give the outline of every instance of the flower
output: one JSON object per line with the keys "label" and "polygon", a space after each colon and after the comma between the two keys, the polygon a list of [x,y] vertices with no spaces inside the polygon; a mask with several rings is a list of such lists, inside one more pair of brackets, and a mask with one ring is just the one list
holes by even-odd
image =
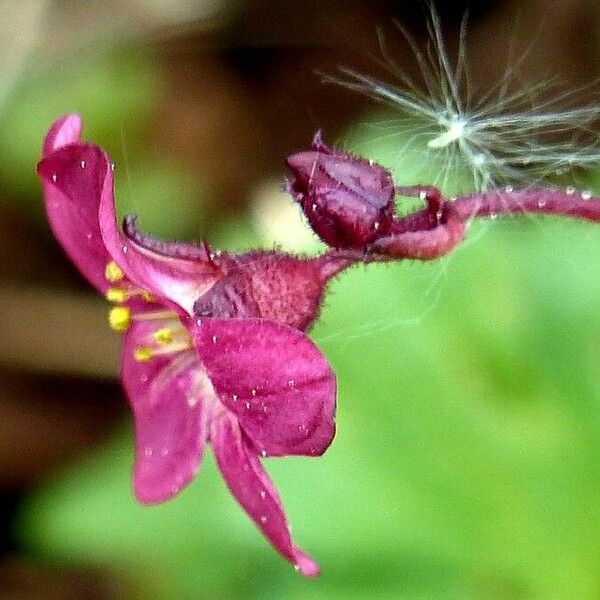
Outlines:
{"label": "flower", "polygon": [[278,493],[261,464],[261,457],[291,455],[320,456],[330,444],[335,434],[335,376],[323,355],[303,332],[315,319],[326,282],[349,263],[329,256],[306,259],[275,252],[253,252],[236,256],[212,251],[206,246],[157,241],[139,232],[134,217],[126,217],[122,231],[117,225],[113,193],[113,165],[103,149],[80,141],[82,122],[78,115],[68,115],[58,120],[47,133],[38,170],[42,182],[49,225],[67,254],[91,284],[114,304],[109,313],[110,326],[123,333],[121,377],[135,420],[135,462],[132,474],[135,497],[143,503],[160,503],[179,493],[194,477],[200,465],[205,444],[210,442],[219,468],[232,494],[276,550],[306,576],[317,576],[318,564],[293,543]]}

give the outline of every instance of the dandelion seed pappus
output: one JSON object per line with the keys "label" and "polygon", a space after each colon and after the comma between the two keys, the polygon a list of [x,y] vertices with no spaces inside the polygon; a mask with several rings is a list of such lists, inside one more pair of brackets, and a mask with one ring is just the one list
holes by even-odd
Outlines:
{"label": "dandelion seed pappus", "polygon": [[[386,122],[369,120],[370,131],[379,139],[388,136],[394,138],[394,166],[389,164],[395,178],[405,185],[435,185],[450,196],[510,186],[542,185],[550,179],[600,163],[600,150],[596,126],[599,114],[597,103],[577,105],[582,89],[562,89],[551,81],[539,81],[522,86],[517,74],[525,55],[510,64],[494,86],[478,96],[473,91],[467,65],[467,19],[463,19],[458,36],[458,47],[455,59],[450,56],[438,14],[432,9],[427,23],[429,42],[423,50],[400,23],[394,23],[409,47],[420,71],[422,84],[408,76],[392,58],[383,33],[379,33],[382,63],[392,77],[388,82],[346,67],[339,67],[339,74],[323,74],[323,82],[337,84],[368,96],[388,107]],[[420,168],[417,177],[429,176],[431,180],[405,181],[404,165],[410,162],[430,166]],[[360,152],[381,161],[381,157],[360,148]],[[369,150],[377,144],[377,139],[372,139]]]}

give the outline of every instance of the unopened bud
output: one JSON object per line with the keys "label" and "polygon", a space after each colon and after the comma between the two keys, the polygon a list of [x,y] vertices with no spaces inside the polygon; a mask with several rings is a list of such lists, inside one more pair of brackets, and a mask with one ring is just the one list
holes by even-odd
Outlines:
{"label": "unopened bud", "polygon": [[323,143],[319,131],[313,138],[311,151],[296,153],[287,158],[286,163],[293,175],[287,186],[288,191],[301,206],[312,228],[322,241],[332,247],[362,249],[377,239],[389,233],[394,213],[394,184],[391,174],[378,164],[330,148]]}

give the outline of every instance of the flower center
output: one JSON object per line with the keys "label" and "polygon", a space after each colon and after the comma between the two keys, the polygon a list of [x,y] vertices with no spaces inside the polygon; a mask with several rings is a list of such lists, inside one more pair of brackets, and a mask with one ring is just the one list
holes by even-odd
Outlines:
{"label": "flower center", "polygon": [[192,348],[192,339],[175,312],[167,309],[163,310],[133,312],[130,307],[122,304],[136,297],[141,297],[147,304],[156,302],[155,298],[145,290],[128,285],[124,280],[124,274],[117,264],[112,261],[107,264],[105,271],[106,280],[111,283],[120,283],[121,287],[112,287],[107,290],[106,295],[107,300],[115,305],[109,309],[108,318],[109,326],[115,331],[121,333],[128,331],[134,321],[156,321],[158,326],[155,330],[151,331],[145,336],[140,336],[140,340],[148,345],[140,345],[133,350],[134,359],[143,363],[155,357],[173,354]]}

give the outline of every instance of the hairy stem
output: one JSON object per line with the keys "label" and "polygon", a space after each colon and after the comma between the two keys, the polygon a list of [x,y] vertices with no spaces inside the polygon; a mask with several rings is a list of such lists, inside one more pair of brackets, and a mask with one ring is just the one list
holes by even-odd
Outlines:
{"label": "hairy stem", "polygon": [[486,217],[507,214],[515,214],[532,213],[565,216],[573,218],[588,220],[596,222],[600,221],[600,199],[592,197],[589,192],[579,192],[569,188],[562,190],[546,188],[528,188],[513,190],[508,188],[504,190],[495,190],[485,193],[462,197],[454,201],[452,205],[462,219],[466,220],[476,217]]}

